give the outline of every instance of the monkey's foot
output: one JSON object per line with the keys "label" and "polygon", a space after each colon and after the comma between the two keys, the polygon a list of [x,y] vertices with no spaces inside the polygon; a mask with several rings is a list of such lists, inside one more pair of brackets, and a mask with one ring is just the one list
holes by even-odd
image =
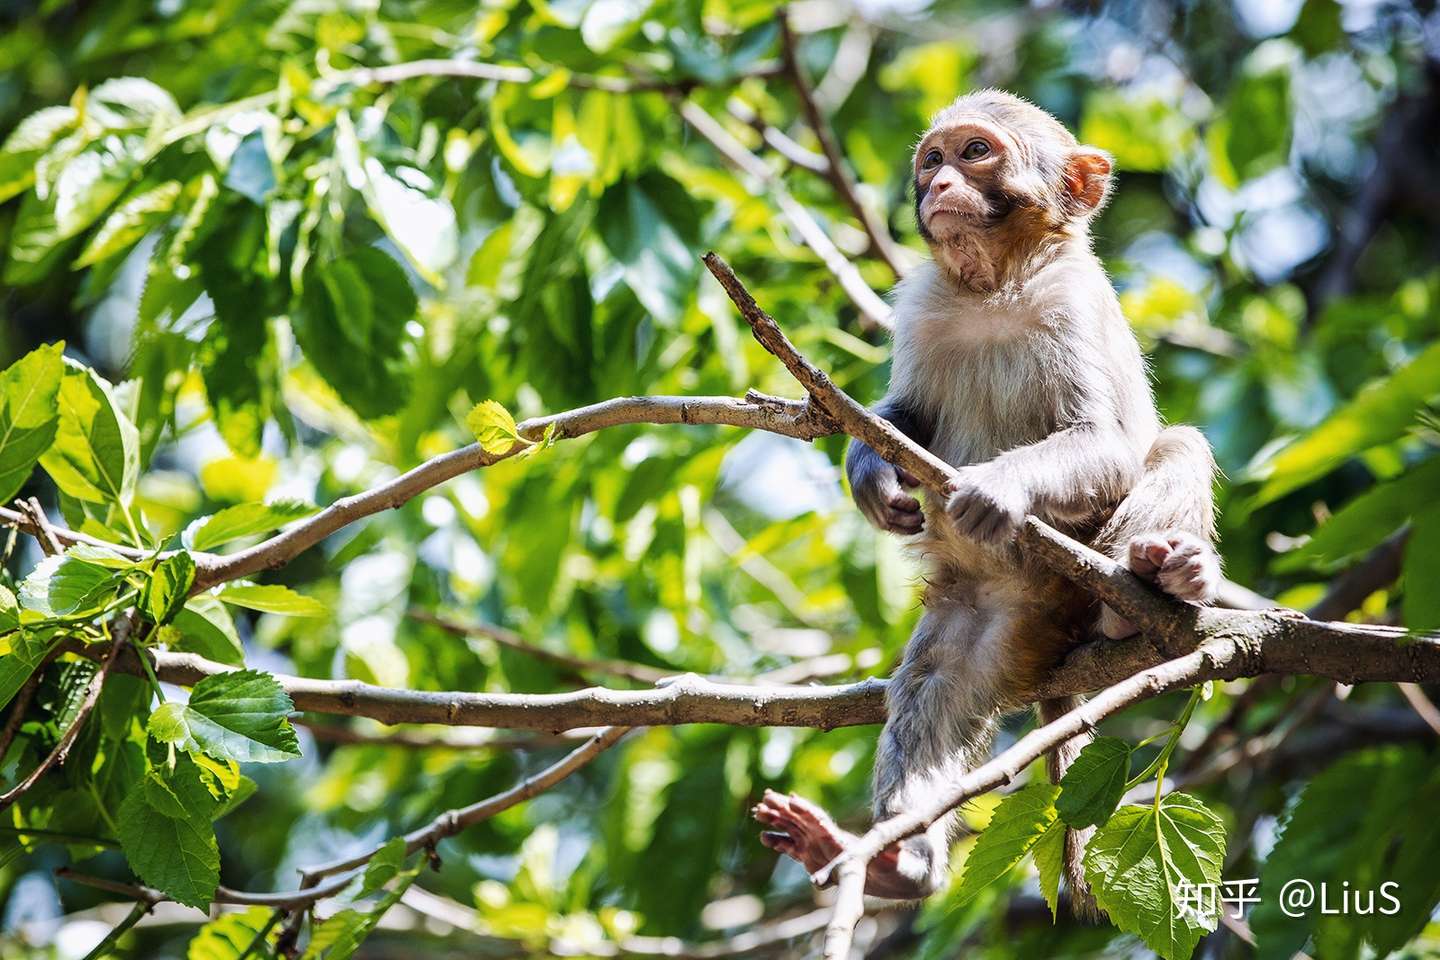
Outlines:
{"label": "monkey's foot", "polygon": [[[1178,531],[1165,534],[1149,534],[1136,537],[1130,541],[1128,548],[1128,567],[1138,576],[1159,586],[1165,592],[1186,602],[1205,603],[1213,600],[1218,591],[1221,578],[1219,559],[1212,546],[1194,535]],[[1137,633],[1136,628],[1107,606],[1102,611],[1101,630],[1109,639],[1120,639]]]}
{"label": "monkey's foot", "polygon": [[1155,583],[1165,592],[1185,601],[1203,603],[1213,599],[1218,591],[1221,578],[1218,556],[1208,543],[1188,533],[1174,532],[1165,535],[1153,534],[1134,538],[1129,544],[1129,567],[1136,574]]}
{"label": "monkey's foot", "polygon": [[[810,875],[828,864],[856,839],[854,835],[840,828],[822,808],[793,794],[787,796],[767,789],[762,799],[752,810],[755,820],[774,829],[761,832],[760,839],[764,845],[797,860]],[[867,872],[866,893],[872,896],[896,899],[914,899],[927,895],[929,891],[900,871],[901,846],[898,842],[885,849],[870,862]]]}

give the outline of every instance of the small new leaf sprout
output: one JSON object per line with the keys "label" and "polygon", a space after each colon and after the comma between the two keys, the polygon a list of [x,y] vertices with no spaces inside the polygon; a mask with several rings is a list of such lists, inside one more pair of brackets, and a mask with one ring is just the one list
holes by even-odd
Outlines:
{"label": "small new leaf sprout", "polygon": [[520,435],[515,420],[504,406],[494,400],[485,400],[475,405],[466,417],[466,425],[484,451],[494,455],[506,455],[518,444],[529,446],[533,443]]}

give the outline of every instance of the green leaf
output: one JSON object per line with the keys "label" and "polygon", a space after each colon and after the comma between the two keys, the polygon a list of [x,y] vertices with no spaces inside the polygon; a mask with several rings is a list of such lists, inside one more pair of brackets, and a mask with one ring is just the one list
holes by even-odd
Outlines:
{"label": "green leaf", "polygon": [[1066,834],[1068,829],[1064,821],[1057,818],[1032,847],[1033,857],[1038,874],[1040,891],[1052,915],[1052,920],[1058,919],[1058,903],[1060,881],[1063,871]]}
{"label": "green leaf", "polygon": [[1317,884],[1332,878],[1338,881],[1350,847],[1361,832],[1376,797],[1375,788],[1385,780],[1388,768],[1399,754],[1371,751],[1348,755],[1313,778],[1282,819],[1277,839],[1260,871],[1259,901],[1249,917],[1257,942],[1256,956],[1262,960],[1287,960],[1304,947],[1317,916],[1309,911],[1298,917],[1289,917],[1281,910],[1280,891],[1290,880],[1305,879]]}
{"label": "green leaf", "polygon": [[[273,928],[272,922],[275,911],[267,907],[253,906],[242,911],[224,914],[202,926],[188,946],[185,960],[239,960],[262,933]],[[253,952],[248,956],[261,960],[269,955],[268,947],[262,946],[258,952]]]}
{"label": "green leaf", "polygon": [[237,456],[254,459],[260,455],[263,429],[269,406],[270,382],[274,375],[275,357],[267,323],[267,303],[273,289],[254,267],[263,243],[264,219],[258,210],[246,202],[237,214],[233,206],[219,207],[213,216],[224,217],[224,231],[217,229],[200,246],[195,256],[204,288],[214,302],[215,320],[209,325],[197,355],[205,385],[206,396],[222,438]]}
{"label": "green leaf", "polygon": [[1416,423],[1416,412],[1430,400],[1440,396],[1440,342],[1431,345],[1398,371],[1383,380],[1370,385],[1309,433],[1247,470],[1249,478],[1263,481],[1263,485],[1252,500],[1253,507],[1269,503],[1332,470],[1340,464],[1367,449],[1399,438]]}
{"label": "green leaf", "polygon": [[215,514],[199,518],[186,527],[182,539],[186,546],[196,551],[207,551],[238,539],[266,533],[295,520],[311,515],[317,511],[317,507],[297,501],[282,500],[269,503],[245,503],[223,509]]}
{"label": "green leaf", "polygon": [[90,503],[114,503],[127,510],[133,498],[140,468],[138,432],[116,402],[111,385],[89,369],[69,360],[58,391],[59,417],[58,431],[51,447],[40,459],[41,464],[62,491],[73,498]]}
{"label": "green leaf", "polygon": [[0,502],[9,502],[24,484],[36,464],[55,438],[59,425],[56,402],[64,370],[62,357],[63,341],[40,347],[18,360],[0,375]]}
{"label": "green leaf", "polygon": [[146,791],[136,790],[128,796],[118,811],[118,840],[131,867],[144,883],[159,889],[178,902],[201,909],[208,909],[219,881],[219,851],[209,817],[190,816],[168,817],[149,804]]}
{"label": "green leaf", "polygon": [[298,742],[287,718],[294,705],[274,677],[266,673],[246,670],[206,677],[194,686],[188,704],[165,703],[153,713],[148,725],[149,733],[161,742],[174,744],[187,751],[202,752],[219,759],[241,762],[279,762],[300,756]]}
{"label": "green leaf", "polygon": [[1103,824],[1114,811],[1124,792],[1131,765],[1131,747],[1121,739],[1101,736],[1085,746],[1061,780],[1061,792],[1056,801],[1056,808],[1061,818],[1072,827],[1080,828]]}
{"label": "green leaf", "polygon": [[410,335],[405,328],[416,314],[417,298],[401,265],[382,251],[370,246],[325,264],[312,264],[307,271],[301,304],[292,317],[292,327],[306,358],[354,411],[368,420],[396,412],[405,402],[411,387]]}
{"label": "green leaf", "polygon": [[261,585],[241,580],[227,585],[217,596],[223,602],[253,610],[283,615],[302,617],[322,617],[327,615],[329,609],[318,600],[301,594],[283,585]]}
{"label": "green leaf", "polygon": [[8,637],[9,651],[0,657],[0,707],[7,706],[48,654],[60,642],[60,634],[50,631],[37,631],[23,630],[12,634]]}
{"label": "green leaf", "polygon": [[1291,94],[1290,89],[1291,49],[1281,41],[1257,47],[1242,67],[1240,78],[1232,87],[1223,109],[1219,111],[1207,134],[1212,166],[1217,176],[1231,189],[1287,162],[1291,139]]}
{"label": "green leaf", "polygon": [[35,164],[57,140],[74,129],[79,115],[73,106],[64,105],[43,108],[27,116],[11,133],[0,148],[0,203],[28,189],[35,181]]}
{"label": "green leaf", "polygon": [[212,820],[222,803],[207,786],[200,766],[184,753],[176,753],[170,760],[170,764],[154,767],[148,771],[142,781],[141,788],[147,803],[160,814],[176,818],[196,817],[208,821]]}
{"label": "green leaf", "polygon": [[1327,569],[1377,546],[1413,516],[1433,503],[1434,491],[1440,488],[1440,456],[1434,456],[1410,469],[1395,479],[1376,485],[1348,502],[1317,527],[1307,542],[1278,560],[1276,568],[1288,571],[1316,566]]}
{"label": "green leaf", "polygon": [[1006,797],[997,807],[988,826],[981,832],[965,862],[956,901],[958,907],[970,902],[984,889],[1007,874],[1041,838],[1057,818],[1055,803],[1059,788],[1046,782],[1031,783]]}
{"label": "green leaf", "polygon": [[169,181],[132,196],[111,213],[96,231],[73,265],[77,269],[92,265],[130,248],[165,219],[173,209],[181,191],[181,184],[176,181]]}
{"label": "green leaf", "polygon": [[1403,582],[1404,586],[1403,611],[1405,626],[1415,631],[1428,631],[1440,628],[1440,590],[1435,589],[1440,580],[1440,504],[1418,515],[1415,519],[1410,537],[1405,547],[1403,567]]}
{"label": "green leaf", "polygon": [[35,611],[48,618],[89,616],[97,613],[113,600],[122,581],[112,569],[80,559],[67,553],[43,558],[20,585],[19,600],[23,608]]}
{"label": "green leaf", "polygon": [[517,444],[524,444],[530,442],[519,435],[517,424],[507,409],[495,400],[485,400],[475,405],[466,417],[466,425],[484,451],[494,455],[505,455]]}
{"label": "green leaf", "polygon": [[15,594],[6,586],[0,583],[0,635],[7,634],[17,629],[20,623],[20,608]]}
{"label": "green leaf", "polygon": [[1218,925],[1218,916],[1181,911],[1183,885],[1220,884],[1225,845],[1224,827],[1221,819],[1195,797],[1177,792],[1164,797],[1158,807],[1130,805],[1119,809],[1089,842],[1083,865],[1098,903],[1120,930],[1135,934],[1166,960],[1183,960],[1190,956],[1201,937]]}
{"label": "green leaf", "polygon": [[388,841],[371,859],[364,872],[363,879],[357,898],[362,898],[380,891],[403,870],[407,856],[406,841],[403,836],[397,836]]}
{"label": "green leaf", "polygon": [[[374,157],[364,159],[366,181],[362,191],[372,215],[425,281],[439,288],[444,288],[444,271],[458,254],[458,233],[455,211],[443,196],[432,197],[425,191],[432,188],[422,174],[407,168],[405,179],[392,174]],[[427,188],[422,189],[415,183],[420,183]]]}
{"label": "green leaf", "polygon": [[244,662],[242,645],[229,612],[213,594],[200,594],[186,601],[183,608],[174,616],[173,625],[179,637],[171,643],[178,649],[199,654],[217,662],[242,666]]}
{"label": "green leaf", "polygon": [[397,902],[419,873],[418,869],[413,868],[398,875],[399,882],[368,913],[350,909],[343,910],[316,925],[302,960],[349,960],[387,911]]}
{"label": "green leaf", "polygon": [[679,320],[694,290],[701,242],[697,226],[701,218],[690,193],[673,180],[656,172],[634,180],[621,181],[608,189],[601,199],[597,222],[607,249],[624,268],[624,280],[639,301],[661,324],[672,325]]}
{"label": "green leaf", "polygon": [[93,144],[62,165],[53,190],[55,226],[59,240],[74,237],[93,223],[124,193],[136,168],[139,139],[110,136]]}
{"label": "green leaf", "polygon": [[178,122],[181,117],[181,112],[173,96],[150,80],[139,77],[119,77],[105,80],[90,91],[86,103],[87,117],[108,130],[132,130],[144,132]]}
{"label": "green leaf", "polygon": [[184,606],[195,575],[195,563],[187,552],[180,551],[156,563],[142,591],[140,605],[146,616],[158,625],[169,623]]}

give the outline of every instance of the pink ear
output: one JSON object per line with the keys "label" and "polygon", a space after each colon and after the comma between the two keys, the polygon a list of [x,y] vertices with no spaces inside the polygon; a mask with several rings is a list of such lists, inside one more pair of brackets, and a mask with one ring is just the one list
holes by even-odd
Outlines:
{"label": "pink ear", "polygon": [[1066,189],[1077,207],[1084,213],[1093,212],[1105,202],[1109,188],[1112,163],[1108,155],[1092,148],[1082,147],[1072,154],[1066,164],[1063,176]]}

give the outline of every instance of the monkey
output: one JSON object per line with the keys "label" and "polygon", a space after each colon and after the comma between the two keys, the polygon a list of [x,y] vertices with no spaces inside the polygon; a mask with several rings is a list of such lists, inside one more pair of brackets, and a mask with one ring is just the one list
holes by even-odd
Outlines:
{"label": "monkey", "polygon": [[[876,748],[872,810],[877,821],[901,812],[987,759],[1000,715],[1027,706],[1046,676],[1076,644],[1101,636],[1118,639],[1136,632],[1123,618],[1020,552],[1014,541],[1029,514],[1119,560],[1172,596],[1198,605],[1214,601],[1220,580],[1213,507],[1214,458],[1206,439],[1192,426],[1161,426],[1142,353],[1102,265],[1091,249],[1090,223],[1110,197],[1112,161],[1105,152],[1082,144],[1057,119],[1027,101],[999,90],[964,94],[937,115],[913,153],[915,221],[933,257],[902,279],[895,289],[890,389],[874,411],[959,472],[943,499],[911,495],[917,481],[857,439],[850,442],[845,467],[855,503],[871,525],[909,539],[924,565],[923,611],[886,690],[888,716]],[[882,899],[919,900],[945,886],[957,818],[953,811],[923,832],[892,844],[868,865],[865,893]],[[852,838],[822,808],[797,796],[767,791],[752,813],[764,827],[761,842],[814,872],[834,858]],[[1091,829],[1067,831],[1063,870],[1077,916],[1099,918],[1080,863]],[[1056,783],[1087,741],[1076,737],[1047,756],[1048,773]],[[1077,697],[1039,702],[1040,723],[1055,719],[1078,703]]]}

